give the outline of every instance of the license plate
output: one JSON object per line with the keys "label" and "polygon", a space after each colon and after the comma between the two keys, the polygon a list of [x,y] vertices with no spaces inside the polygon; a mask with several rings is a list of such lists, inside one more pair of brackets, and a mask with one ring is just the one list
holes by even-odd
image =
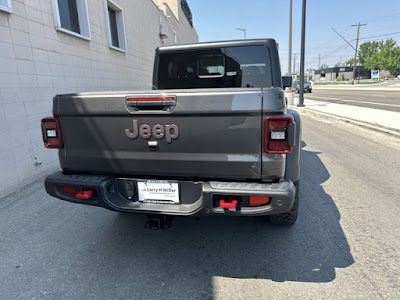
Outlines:
{"label": "license plate", "polygon": [[172,204],[179,204],[179,187],[178,183],[171,182],[165,181],[154,181],[148,180],[150,181],[142,181],[137,183],[138,191],[139,201],[146,203],[151,203]]}

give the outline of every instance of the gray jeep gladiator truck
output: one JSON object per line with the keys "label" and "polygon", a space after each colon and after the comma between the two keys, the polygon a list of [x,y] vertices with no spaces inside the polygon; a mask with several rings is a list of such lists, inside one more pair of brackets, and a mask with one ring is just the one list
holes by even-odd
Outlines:
{"label": "gray jeep gladiator truck", "polygon": [[272,224],[293,225],[297,217],[300,173],[301,123],[298,112],[287,109],[283,88],[291,86],[291,77],[282,77],[276,41],[272,39],[249,40],[201,43],[160,47],[156,51],[153,78],[153,90],[81,93],[56,95],[53,100],[53,117],[44,118],[41,123],[44,144],[48,148],[58,148],[61,170],[45,178],[45,187],[48,194],[57,198],[71,202],[104,207],[113,211],[139,213],[161,219],[173,216],[212,215],[247,216],[265,216]]}

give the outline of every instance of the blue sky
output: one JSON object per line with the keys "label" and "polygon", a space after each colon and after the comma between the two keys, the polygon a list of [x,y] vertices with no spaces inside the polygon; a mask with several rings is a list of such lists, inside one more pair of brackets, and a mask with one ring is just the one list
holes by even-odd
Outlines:
{"label": "blue sky", "polygon": [[[318,55],[321,54],[321,63],[332,65],[340,61],[344,62],[354,56],[354,50],[334,32],[329,27],[334,28],[344,36],[347,40],[352,41],[356,38],[356,27],[350,26],[359,22],[367,23],[367,26],[361,27],[360,34],[361,41],[384,39],[392,37],[400,43],[400,0],[354,0],[350,1],[340,0],[307,0],[307,9],[306,54],[306,67],[318,68]],[[287,72],[288,50],[288,22],[289,0],[188,0],[193,15],[194,25],[199,35],[200,41],[208,41],[238,39],[243,38],[243,33],[236,30],[236,27],[247,28],[247,38],[261,38],[266,37],[274,38],[279,42],[282,68],[283,72]],[[293,53],[300,53],[301,15],[301,0],[293,0]],[[377,37],[386,34],[391,34],[387,36]]]}

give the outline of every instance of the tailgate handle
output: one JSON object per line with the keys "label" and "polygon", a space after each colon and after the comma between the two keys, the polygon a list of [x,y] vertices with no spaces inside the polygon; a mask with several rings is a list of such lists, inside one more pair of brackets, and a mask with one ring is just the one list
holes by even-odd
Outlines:
{"label": "tailgate handle", "polygon": [[164,110],[169,108],[173,108],[176,104],[176,97],[174,96],[164,96],[160,97],[154,96],[139,96],[137,97],[127,97],[126,99],[126,103],[127,107],[133,107],[137,109],[138,110]]}

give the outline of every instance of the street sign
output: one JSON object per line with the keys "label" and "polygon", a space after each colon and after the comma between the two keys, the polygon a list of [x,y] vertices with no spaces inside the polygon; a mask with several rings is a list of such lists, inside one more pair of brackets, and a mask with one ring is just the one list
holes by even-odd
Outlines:
{"label": "street sign", "polygon": [[374,80],[379,80],[379,70],[371,70],[371,79]]}

